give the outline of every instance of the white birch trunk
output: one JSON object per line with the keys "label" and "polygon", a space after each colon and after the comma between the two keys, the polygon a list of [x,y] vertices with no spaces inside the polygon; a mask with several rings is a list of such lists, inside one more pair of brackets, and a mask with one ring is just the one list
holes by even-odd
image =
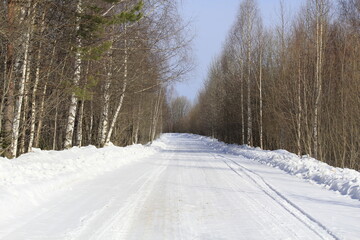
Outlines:
{"label": "white birch trunk", "polygon": [[314,116],[313,129],[314,147],[313,145],[314,153],[314,158],[318,158],[319,143],[318,138],[319,131],[318,127],[319,123],[319,114],[320,102],[322,90],[322,63],[323,41],[323,6],[323,0],[316,0],[316,56],[317,54],[316,63],[316,78],[315,76],[316,83],[315,90],[316,94],[314,108]]}
{"label": "white birch trunk", "polygon": [[81,147],[82,145],[82,132],[83,122],[84,106],[84,99],[80,101],[79,106],[80,104],[79,109],[78,123],[77,128],[77,137],[76,146]]}
{"label": "white birch trunk", "polygon": [[[57,140],[57,136],[58,120],[58,104],[56,104],[55,112],[54,123],[54,129],[53,140],[52,149],[55,150],[56,150]],[[56,97],[57,101],[59,98],[58,94],[59,96],[58,90],[56,90]]]}
{"label": "white birch trunk", "polygon": [[138,108],[137,117],[135,129],[134,133],[133,142],[135,144],[139,143],[138,142],[138,136],[140,125],[140,118],[141,110],[142,98],[140,97],[139,105]]}
{"label": "white birch trunk", "polygon": [[90,120],[88,134],[88,141],[91,145],[92,141],[92,133],[93,129],[94,117],[93,105],[93,101],[91,101],[90,104]]}
{"label": "white birch trunk", "polygon": [[247,43],[247,112],[248,116],[247,121],[247,143],[250,147],[252,144],[252,120],[251,101],[251,44],[251,30],[252,26],[251,25],[250,16],[248,16]]}
{"label": "white birch trunk", "polygon": [[[25,35],[24,55],[22,68],[22,72],[21,77],[19,83],[19,87],[18,96],[15,102],[15,112],[13,122],[12,130],[12,134],[11,153],[12,157],[16,157],[17,155],[18,143],[19,138],[20,120],[23,100],[25,89],[25,84],[27,73],[27,69],[29,57],[30,39],[31,38],[32,24],[31,24],[28,29]],[[27,11],[30,11],[29,7],[28,7]],[[30,4],[30,0],[28,3]],[[22,19],[21,22],[23,21]]]}
{"label": "white birch trunk", "polygon": [[301,65],[300,61],[301,61],[299,58],[298,71],[298,84],[297,89],[298,87],[298,106],[297,123],[297,146],[298,150],[297,150],[299,158],[300,156],[301,158],[301,125],[302,111],[301,94]]}
{"label": "white birch trunk", "polygon": [[241,99],[241,128],[242,144],[245,144],[245,125],[244,108],[244,73],[243,64],[243,60],[241,60],[241,87],[240,91]]}
{"label": "white birch trunk", "polygon": [[[260,148],[262,149],[264,148],[263,143],[263,103],[262,86],[262,49],[260,51],[259,71],[259,108],[259,118],[260,131]],[[260,47],[262,48],[262,46]]]}
{"label": "white birch trunk", "polygon": [[[71,100],[68,113],[68,118],[66,128],[64,144],[64,148],[67,149],[71,147],[72,147],[73,141],[73,137],[75,122],[77,107],[78,98],[75,94],[74,91],[71,95]],[[80,80],[81,76],[82,59],[81,58],[80,49],[82,46],[82,42],[80,36],[76,37],[77,46],[75,58],[75,69],[73,81],[74,86],[77,86]],[[82,12],[82,0],[78,0],[76,12],[77,14],[81,14]],[[76,30],[76,32],[78,32],[80,28],[80,17],[77,17]]]}
{"label": "white birch trunk", "polygon": [[29,139],[28,152],[31,152],[33,146],[35,133],[36,113],[36,97],[38,85],[40,77],[40,71],[41,51],[41,43],[40,46],[37,58],[37,66],[36,68],[35,79],[32,94],[31,110],[30,125],[30,134]]}
{"label": "white birch trunk", "polygon": [[[85,99],[83,97],[79,103],[80,106],[79,107],[78,121],[77,130],[76,141],[76,145],[80,147],[82,146],[83,132],[83,120]],[[85,75],[87,77],[89,72],[90,64],[90,62],[88,62]],[[85,83],[86,86],[87,82],[87,80]]]}
{"label": "white birch trunk", "polygon": [[40,138],[41,134],[43,119],[44,115],[45,103],[45,99],[47,87],[47,84],[45,84],[42,94],[42,97],[40,105],[39,113],[39,117],[37,129],[36,134],[34,139],[35,145],[35,147],[39,147]]}
{"label": "white birch trunk", "polygon": [[112,46],[108,53],[109,61],[109,65],[107,70],[107,74],[105,82],[104,93],[103,98],[104,96],[104,104],[102,113],[101,117],[100,140],[100,146],[104,146],[106,139],[108,128],[109,122],[109,118],[110,98],[110,89],[112,78],[113,63],[112,52]]}
{"label": "white birch trunk", "polygon": [[[111,139],[112,133],[114,129],[118,116],[122,107],[125,94],[127,86],[128,70],[128,52],[127,41],[125,38],[124,43],[124,80],[121,94],[119,102],[113,117],[111,123],[109,130],[106,137],[105,144],[105,145],[109,144]],[[126,32],[126,24],[125,26],[125,34]]]}
{"label": "white birch trunk", "polygon": [[[149,125],[148,140],[149,141],[151,142],[152,140],[151,141],[152,131],[152,125],[155,113],[154,112],[153,110],[151,113],[150,121],[149,119],[150,124]],[[154,103],[153,104],[154,100],[152,98],[151,100],[151,105],[150,105],[151,107]]]}
{"label": "white birch trunk", "polygon": [[157,100],[155,106],[154,116],[153,119],[152,124],[151,141],[153,141],[155,139],[157,126],[159,117],[159,112],[161,102],[162,94],[162,89],[160,89]]}
{"label": "white birch trunk", "polygon": [[108,133],[106,138],[105,145],[109,144],[111,139],[112,133],[114,129],[117,119],[123,104],[123,99],[124,101],[126,87],[127,83],[125,81],[123,85],[123,90],[121,96],[116,110],[112,120],[111,123]]}
{"label": "white birch trunk", "polygon": [[24,92],[22,116],[21,134],[20,139],[19,155],[25,152],[25,138],[27,126],[27,118],[29,102],[29,83],[30,71],[30,67],[32,63],[32,59],[31,54],[29,57],[26,71],[25,84],[24,88],[25,88]]}
{"label": "white birch trunk", "polygon": [[[40,41],[39,46],[39,48],[37,56],[37,63],[36,68],[35,77],[32,94],[31,110],[30,125],[30,132],[28,148],[27,152],[31,152],[33,146],[35,133],[36,113],[36,97],[38,85],[40,78],[40,71],[42,52],[42,41]],[[45,12],[44,12],[42,17],[40,35],[41,33],[41,36],[45,29]]]}

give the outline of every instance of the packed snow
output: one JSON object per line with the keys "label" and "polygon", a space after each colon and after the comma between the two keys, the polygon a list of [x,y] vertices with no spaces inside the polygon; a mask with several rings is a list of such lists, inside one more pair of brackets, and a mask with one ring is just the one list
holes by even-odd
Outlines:
{"label": "packed snow", "polygon": [[269,151],[243,146],[226,144],[210,138],[191,134],[163,134],[159,139],[145,146],[137,145],[122,147],[110,146],[98,149],[93,146],[78,148],[62,151],[42,151],[38,149],[12,160],[0,157],[0,239],[164,239],[360,239],[360,173],[354,170],[335,168],[311,158],[297,156],[284,150]]}
{"label": "packed snow", "polygon": [[104,173],[104,172],[111,171],[135,160],[155,153],[157,148],[137,145],[127,147],[121,147],[109,146],[102,148],[96,148],[95,146],[81,147],[74,147],[68,150],[60,151],[43,151],[36,149],[29,153],[22,155],[16,159],[11,160],[4,158],[0,158],[0,210],[3,218],[14,216],[17,212],[28,209],[29,205],[39,205],[55,192],[68,190],[76,183],[88,180]]}
{"label": "packed snow", "polygon": [[310,157],[306,156],[299,157],[295,154],[289,152],[285,150],[274,150],[276,151],[263,150],[259,148],[255,148],[245,145],[241,146],[233,144],[226,144],[215,139],[193,135],[189,135],[189,137],[194,137],[206,142],[210,147],[223,152],[226,153],[242,156],[248,159],[254,160],[259,162],[282,170],[290,174],[304,179],[308,179],[315,183],[320,184],[331,190],[336,191],[344,195],[348,195],[354,199],[360,200],[360,172],[352,169],[344,168],[336,168]]}

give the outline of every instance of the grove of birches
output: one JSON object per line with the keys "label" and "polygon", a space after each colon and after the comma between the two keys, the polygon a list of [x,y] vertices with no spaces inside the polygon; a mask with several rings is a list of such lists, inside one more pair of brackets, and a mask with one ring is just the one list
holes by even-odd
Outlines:
{"label": "grove of birches", "polygon": [[102,147],[111,143],[121,146],[152,141],[163,132],[187,132],[210,136],[229,143],[245,144],[266,149],[285,149],[301,156],[305,155],[313,157],[334,166],[360,169],[360,0],[306,0],[298,12],[291,12],[286,1],[280,0],[275,24],[264,23],[256,0],[242,0],[235,20],[225,39],[221,53],[213,60],[202,88],[195,103],[191,104],[186,97],[177,97],[173,90],[173,84],[185,79],[189,81],[194,64],[191,51],[191,34],[179,15],[179,1],[171,0],[0,0],[0,155],[12,158],[36,148],[60,150],[75,146],[94,145]]}
{"label": "grove of birches", "polygon": [[0,0],[0,118],[1,146],[0,153],[8,158],[12,158],[36,148],[57,150],[92,144],[101,147],[110,143],[125,145],[152,141],[161,132],[166,121],[167,111],[166,98],[169,85],[184,78],[192,67],[189,52],[189,39],[185,33],[186,26],[182,22],[178,13],[178,4],[172,0]]}

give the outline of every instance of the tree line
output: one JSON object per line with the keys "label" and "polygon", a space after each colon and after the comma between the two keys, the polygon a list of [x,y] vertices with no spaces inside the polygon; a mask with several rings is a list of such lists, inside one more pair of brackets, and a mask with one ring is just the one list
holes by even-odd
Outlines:
{"label": "tree line", "polygon": [[198,97],[197,102],[186,117],[186,131],[211,136],[232,143],[246,144],[267,149],[286,149],[299,155],[309,155],[335,166],[360,169],[360,0],[309,0],[290,20],[284,1],[280,2],[279,24],[273,28],[264,26],[255,0],[242,0],[235,22],[228,35],[221,54],[211,64],[205,84]]}
{"label": "tree line", "polygon": [[185,35],[186,25],[182,23],[178,10],[177,2],[169,0],[1,0],[0,8],[0,155],[12,158],[29,151],[34,147],[45,149],[61,149],[91,144],[102,147],[113,142],[118,145],[152,141],[162,130],[169,109],[166,100],[167,86],[173,82],[181,80],[192,67],[189,57],[189,37]]}

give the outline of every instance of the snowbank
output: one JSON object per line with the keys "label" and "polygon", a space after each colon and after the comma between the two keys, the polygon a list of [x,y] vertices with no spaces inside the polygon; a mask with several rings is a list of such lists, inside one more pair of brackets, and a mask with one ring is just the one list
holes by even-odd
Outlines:
{"label": "snowbank", "polygon": [[[124,147],[109,146],[99,149],[92,146],[79,148],[75,147],[64,151],[43,151],[36,149],[32,152],[11,160],[0,157],[0,211],[3,215],[11,217],[31,206],[39,205],[47,199],[63,191],[71,189],[74,184],[91,179],[98,175],[118,168],[124,165],[150,155],[167,148],[167,135],[163,135],[160,139],[147,146],[139,145]],[[284,150],[270,151],[265,151],[258,148],[252,148],[247,146],[229,145],[212,138],[189,134],[186,137],[199,139],[205,144],[220,152],[233,154],[281,169],[286,172],[322,185],[327,188],[360,200],[360,173],[355,170],[336,168],[311,158],[305,157],[301,158]]]}
{"label": "snowbank", "polygon": [[311,181],[322,185],[328,189],[339,192],[343,195],[347,195],[354,199],[360,200],[360,172],[346,168],[339,168],[333,167],[325,163],[309,157],[303,157],[301,158],[296,155],[285,150],[274,150],[276,151],[262,150],[259,148],[254,148],[244,145],[241,146],[233,144],[226,144],[217,140],[212,138],[189,134],[188,137],[201,139],[205,143],[214,149],[221,152],[228,153],[244,157],[248,159],[254,160],[267,165],[278,168],[292,175],[295,175],[301,178],[310,180]]}
{"label": "snowbank", "polygon": [[14,214],[14,211],[20,211],[29,204],[33,205],[37,205],[53,193],[63,190],[71,189],[72,185],[85,180],[90,179],[107,171],[110,171],[120,167],[130,162],[152,154],[156,152],[156,148],[140,145],[133,145],[126,147],[121,147],[109,146],[98,149],[94,146],[82,147],[81,148],[75,147],[68,150],[60,151],[42,151],[36,148],[33,152],[22,155],[19,158],[11,160],[0,157],[0,212],[3,214]]}

